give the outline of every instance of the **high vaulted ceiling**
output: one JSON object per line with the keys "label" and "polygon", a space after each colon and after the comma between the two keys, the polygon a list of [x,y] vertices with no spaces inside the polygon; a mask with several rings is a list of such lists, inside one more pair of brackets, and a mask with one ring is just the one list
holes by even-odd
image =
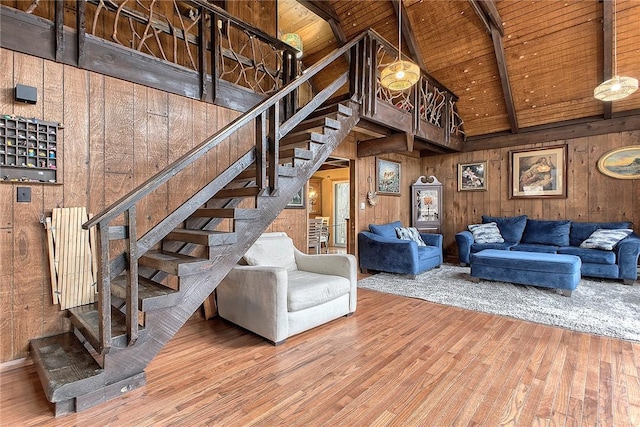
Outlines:
{"label": "high vaulted ceiling", "polygon": [[[617,74],[640,78],[640,0],[616,0],[617,25],[613,31],[613,5],[612,1],[580,0],[403,0],[403,49],[429,73],[459,97],[458,111],[464,121],[466,136],[471,138],[503,132],[516,133],[534,127],[562,122],[610,118],[624,112],[637,114],[640,110],[640,90],[624,100],[607,103],[593,99],[593,89],[606,78],[604,53],[613,51],[613,40],[617,38]],[[397,0],[336,0],[324,1],[302,0],[278,0],[280,31],[300,33],[304,43],[304,63],[308,66],[347,40],[370,27],[394,44],[398,44]]]}

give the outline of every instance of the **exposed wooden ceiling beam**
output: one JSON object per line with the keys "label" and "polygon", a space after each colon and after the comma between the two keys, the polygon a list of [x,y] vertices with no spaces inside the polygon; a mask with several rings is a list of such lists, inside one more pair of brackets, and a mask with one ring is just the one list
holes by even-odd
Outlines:
{"label": "exposed wooden ceiling beam", "polygon": [[515,106],[511,90],[509,76],[506,63],[502,38],[504,34],[503,30],[502,21],[493,0],[469,0],[470,4],[478,16],[481,20],[491,36],[493,44],[503,92],[504,99],[512,133],[517,133],[519,128]]}
{"label": "exposed wooden ceiling beam", "polygon": [[489,20],[498,30],[501,36],[504,36],[504,30],[502,20],[500,16],[496,6],[493,0],[478,0],[479,5],[484,11],[486,16]]}
{"label": "exposed wooden ceiling beam", "polygon": [[409,19],[406,7],[402,4],[401,0],[391,0],[392,5],[394,6],[394,10],[396,14],[396,20],[399,16],[399,7],[403,8],[402,12],[401,29],[402,35],[404,39],[404,42],[409,50],[413,58],[421,69],[426,70],[426,68],[416,39]]}
{"label": "exposed wooden ceiling beam", "polygon": [[609,120],[604,120],[600,117],[593,117],[585,119],[581,119],[522,129],[518,134],[501,133],[480,137],[469,137],[465,143],[463,151],[467,152],[545,142],[613,133],[640,130],[640,110],[623,112]]}
{"label": "exposed wooden ceiling beam", "polygon": [[[613,26],[614,4],[613,0],[606,0],[602,2],[603,4],[603,81],[610,80],[613,76],[613,46],[614,42],[613,37]],[[603,115],[605,119],[610,119],[613,113],[612,102],[608,101],[609,102],[603,102]]]}
{"label": "exposed wooden ceiling beam", "polygon": [[413,151],[414,139],[414,134],[402,132],[381,138],[377,138],[360,141],[357,144],[357,157],[359,158],[373,156],[383,154],[394,153],[408,151]]}
{"label": "exposed wooden ceiling beam", "polygon": [[346,37],[340,25],[340,20],[329,2],[316,0],[296,0],[302,5],[328,23],[339,45],[344,45],[347,41]]}

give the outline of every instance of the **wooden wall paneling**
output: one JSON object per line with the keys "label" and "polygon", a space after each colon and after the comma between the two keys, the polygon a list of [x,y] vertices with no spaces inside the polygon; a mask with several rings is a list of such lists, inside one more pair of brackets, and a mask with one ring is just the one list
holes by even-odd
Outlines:
{"label": "wooden wall paneling", "polygon": [[0,73],[0,87],[4,88],[4,90],[0,91],[0,114],[13,114],[14,102],[14,98],[13,91],[7,89],[15,87],[14,82],[14,52],[6,49],[0,49],[0,69],[4,70],[4,72]]}
{"label": "wooden wall paneling", "polygon": [[[51,216],[52,209],[63,206],[65,201],[74,197],[78,199],[79,206],[86,206],[88,200],[86,192],[88,169],[88,138],[89,130],[87,73],[83,71],[50,61],[44,61],[44,74],[45,78],[42,99],[44,106],[44,120],[66,124],[65,129],[58,131],[57,137],[58,145],[56,166],[58,182],[65,182],[65,172],[72,181],[66,185],[43,185],[43,215]],[[50,335],[65,329],[68,321],[66,314],[60,310],[59,306],[48,303],[52,300],[51,278],[48,258],[45,256],[43,272],[43,291],[44,295],[43,314],[43,335]],[[65,166],[64,155],[68,153],[65,149],[65,141],[70,141],[71,151],[76,153],[78,160],[71,158],[70,174]],[[83,95],[75,97],[68,96],[67,91],[74,92],[73,87]],[[46,256],[45,234],[40,237]],[[65,188],[67,188],[68,198],[65,198]],[[78,176],[84,178],[75,181]]]}
{"label": "wooden wall paneling", "polygon": [[[168,99],[168,164],[172,163],[188,151],[193,147],[192,126],[192,107],[193,101],[181,96],[174,95],[170,95]],[[172,211],[184,203],[188,196],[192,194],[195,189],[193,174],[193,166],[189,166],[167,183],[168,199],[168,210]]]}
{"label": "wooden wall paneling", "polygon": [[596,165],[599,158],[605,153],[617,147],[614,139],[609,139],[607,135],[600,135],[586,138],[590,147],[589,162],[589,195],[588,199],[589,217],[589,221],[608,221],[612,214],[617,217],[620,215],[619,206],[619,186],[617,185],[616,191],[611,191],[613,182],[618,184],[618,180],[604,176],[597,170]]}
{"label": "wooden wall paneling", "polygon": [[[205,128],[204,136],[200,142],[216,133],[222,126],[220,125],[218,116],[221,115],[224,109],[210,104],[205,105],[206,117],[206,121],[204,122]],[[206,156],[206,176],[207,182],[209,182],[218,175],[217,162],[218,150],[214,149],[209,151]]]}
{"label": "wooden wall paneling", "polygon": [[[31,203],[13,203],[14,217],[20,219],[15,221],[13,232],[13,245],[14,251],[13,276],[14,280],[13,293],[14,343],[14,358],[25,357],[28,353],[28,342],[31,338],[42,335],[43,327],[43,312],[45,288],[44,278],[48,260],[45,254],[46,246],[43,227],[39,222],[39,216],[43,209],[43,185],[31,185]],[[50,296],[46,301],[50,302]],[[50,287],[49,282],[45,285]]]}
{"label": "wooden wall paneling", "polygon": [[[620,180],[612,186],[620,188],[620,193],[616,202],[618,208],[617,210],[625,221],[633,221],[634,214],[633,191],[634,180]],[[606,135],[615,148],[621,148],[628,145],[633,145],[634,141],[638,144],[640,132],[635,132],[634,138],[633,140],[631,132],[613,134]],[[594,166],[597,172],[597,166]]]}
{"label": "wooden wall paneling", "polygon": [[14,54],[14,81],[11,90],[17,84],[32,86],[36,88],[38,93],[38,102],[35,104],[29,104],[17,102],[14,103],[13,113],[19,116],[28,117],[34,117],[38,118],[43,117],[43,109],[44,103],[42,102],[43,86],[43,64],[44,60],[31,56],[16,52]]}
{"label": "wooden wall paneling", "polygon": [[[13,262],[13,232],[11,228],[0,228],[0,338],[0,363],[14,359],[14,332],[13,293],[14,285]],[[13,185],[4,185],[0,187],[0,194],[3,200],[7,200],[5,193],[9,192],[13,193]],[[7,203],[2,203],[3,207],[10,205]],[[4,211],[4,208],[0,208],[0,211]]]}
{"label": "wooden wall paneling", "polygon": [[589,183],[590,168],[592,167],[589,163],[589,145],[581,141],[581,143],[571,144],[568,148],[567,189],[571,191],[568,195],[566,206],[566,214],[568,218],[572,218],[579,221],[588,221],[588,205]]}
{"label": "wooden wall paneling", "polygon": [[[146,171],[145,180],[154,175],[163,169],[168,165],[168,130],[169,126],[168,117],[168,95],[156,89],[148,89],[147,131],[148,149],[148,162],[149,167]],[[147,201],[147,215],[151,224],[156,224],[166,216],[168,200],[168,191],[166,183],[146,197]]]}
{"label": "wooden wall paneling", "polygon": [[500,150],[488,150],[487,161],[487,170],[486,179],[487,187],[486,198],[487,202],[485,205],[487,214],[493,216],[498,216],[501,210],[501,203],[503,198],[502,183],[503,170],[505,170],[506,166],[501,155]]}
{"label": "wooden wall paneling", "polygon": [[[149,146],[147,127],[148,129],[148,121],[147,88],[140,85],[134,85],[133,118],[133,144],[134,186],[136,187],[142,184],[148,177],[148,171],[150,167],[148,156]],[[139,237],[148,231],[151,226],[148,213],[148,196],[139,201],[136,211],[137,215],[137,232]]]}
{"label": "wooden wall paneling", "polygon": [[64,184],[64,204],[68,207],[87,207],[87,196],[86,189],[89,172],[87,165],[89,161],[89,116],[88,112],[90,107],[89,103],[90,91],[87,83],[88,77],[86,72],[70,66],[64,66],[64,87],[55,88],[62,96],[49,95],[46,99],[63,99],[64,116],[56,119],[66,125],[63,131],[64,139],[58,146],[62,148],[62,153],[58,152],[57,156],[63,160],[63,167],[58,167],[58,174],[62,174]]}
{"label": "wooden wall paneling", "polygon": [[104,151],[105,129],[104,117],[105,111],[104,76],[93,72],[88,74],[89,82],[89,121],[90,125],[89,132],[89,157],[88,204],[88,213],[98,214],[106,207],[105,194],[105,155]]}

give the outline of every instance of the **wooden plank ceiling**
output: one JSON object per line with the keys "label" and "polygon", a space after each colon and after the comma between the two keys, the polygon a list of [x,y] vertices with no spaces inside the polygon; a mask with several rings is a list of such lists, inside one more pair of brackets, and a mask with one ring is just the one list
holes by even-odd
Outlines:
{"label": "wooden plank ceiling", "polygon": [[[603,27],[603,2],[595,0],[497,0],[444,1],[432,0],[403,0],[403,4],[412,35],[403,35],[403,46],[412,36],[427,71],[459,97],[458,110],[463,119],[467,137],[472,138],[504,132],[520,131],[551,124],[575,120],[605,118],[605,104],[593,98],[593,90],[603,79],[604,32]],[[307,0],[279,0],[279,28],[284,32],[299,32],[304,42],[304,62],[307,67],[340,44],[339,37],[349,39],[370,27],[392,43],[397,44],[398,21],[394,4],[397,0],[381,1],[331,0],[327,2]],[[640,0],[617,0],[617,74],[640,78]],[[486,9],[486,3],[495,7],[503,26],[502,51],[497,55],[492,36],[476,10]],[[613,102],[613,115],[640,109],[640,90],[626,99]],[[320,17],[304,7],[305,2],[331,12],[341,35]],[[504,63],[503,73],[507,76],[514,113],[510,119],[498,62],[502,56]]]}

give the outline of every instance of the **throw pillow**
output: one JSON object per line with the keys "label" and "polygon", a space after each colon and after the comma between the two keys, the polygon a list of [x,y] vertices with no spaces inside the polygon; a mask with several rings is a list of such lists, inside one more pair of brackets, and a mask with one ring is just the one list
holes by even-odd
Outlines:
{"label": "throw pillow", "polygon": [[634,231],[630,229],[600,229],[595,231],[584,241],[580,245],[581,248],[608,250],[613,250],[613,249],[617,243],[625,238]]}
{"label": "throw pillow", "polygon": [[523,215],[511,217],[495,217],[484,215],[482,217],[482,223],[486,223],[495,222],[502,236],[506,242],[513,243],[519,243],[525,228],[527,221],[527,216]]}
{"label": "throw pillow", "polygon": [[392,238],[396,238],[395,228],[402,227],[401,221],[396,221],[390,223],[377,225],[375,224],[369,224],[369,228],[370,232],[383,237]]}
{"label": "throw pillow", "polygon": [[289,271],[297,270],[297,265],[295,259],[293,240],[287,236],[261,236],[247,251],[244,256],[246,263],[251,266],[270,266],[283,268]]}
{"label": "throw pillow", "polygon": [[395,230],[397,237],[402,240],[411,240],[417,243],[418,246],[426,246],[425,242],[422,239],[418,231],[415,227],[396,227]]}
{"label": "throw pillow", "polygon": [[492,222],[484,224],[474,224],[467,226],[473,235],[475,243],[503,243],[504,240],[495,222]]}

